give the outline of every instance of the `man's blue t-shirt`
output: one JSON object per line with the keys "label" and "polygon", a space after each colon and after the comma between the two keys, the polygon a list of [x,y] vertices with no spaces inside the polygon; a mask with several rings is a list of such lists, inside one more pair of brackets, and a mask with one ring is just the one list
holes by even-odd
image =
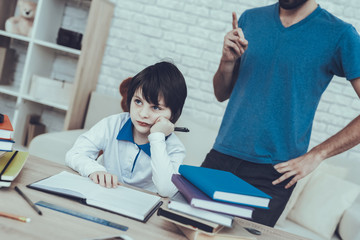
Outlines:
{"label": "man's blue t-shirt", "polygon": [[309,143],[314,115],[321,96],[334,75],[345,77],[350,80],[360,77],[360,37],[356,30],[349,24],[344,22],[318,6],[311,14],[301,21],[287,28],[282,25],[279,16],[279,7],[277,3],[273,5],[245,11],[240,18],[238,23],[249,43],[248,48],[241,58],[239,75],[231,95],[214,147],[219,152],[245,160],[260,163],[269,163],[274,164],[295,158],[306,153]]}

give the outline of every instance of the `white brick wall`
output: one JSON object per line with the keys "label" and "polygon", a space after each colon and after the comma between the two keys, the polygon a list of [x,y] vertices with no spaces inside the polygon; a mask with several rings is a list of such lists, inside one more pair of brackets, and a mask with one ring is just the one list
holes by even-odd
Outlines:
{"label": "white brick wall", "polygon": [[[112,0],[116,5],[115,12],[97,87],[97,91],[114,95],[118,95],[118,86],[122,80],[137,73],[145,67],[163,59],[171,58],[183,73],[186,79],[188,87],[188,95],[183,114],[195,115],[204,121],[220,123],[227,103],[218,103],[214,96],[212,88],[212,78],[217,68],[221,53],[224,35],[231,29],[231,12],[235,11],[239,16],[243,11],[249,8],[271,4],[276,0],[263,0],[252,1],[242,0],[180,0]],[[335,78],[324,94],[318,108],[314,122],[311,147],[323,141],[338,131],[358,115],[360,108],[360,102],[349,82],[343,79]],[[354,25],[359,32],[360,28],[360,18],[358,12],[360,8],[360,1],[356,0],[347,1],[343,0],[317,0],[321,6],[342,19]],[[356,147],[345,153],[343,157],[360,157],[360,147]]]}

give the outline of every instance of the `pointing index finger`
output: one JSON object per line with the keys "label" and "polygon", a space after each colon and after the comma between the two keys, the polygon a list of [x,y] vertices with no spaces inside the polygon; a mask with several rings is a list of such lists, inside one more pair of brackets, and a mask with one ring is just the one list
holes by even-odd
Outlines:
{"label": "pointing index finger", "polygon": [[232,19],[233,17],[232,23],[233,29],[237,29],[238,27],[237,16],[235,12],[232,12]]}

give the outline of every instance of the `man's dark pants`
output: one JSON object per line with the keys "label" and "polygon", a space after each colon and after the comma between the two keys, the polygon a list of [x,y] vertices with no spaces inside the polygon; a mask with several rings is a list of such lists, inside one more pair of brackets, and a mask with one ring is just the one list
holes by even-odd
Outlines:
{"label": "man's dark pants", "polygon": [[223,154],[212,149],[207,155],[201,166],[203,167],[217,169],[231,172],[237,176],[261,190],[271,196],[272,198],[269,205],[269,209],[255,208],[251,221],[263,224],[272,227],[275,225],[286,205],[295,186],[294,184],[290,189],[285,189],[285,185],[291,180],[289,179],[284,181],[276,185],[272,185],[272,182],[283,175],[276,171],[272,164],[260,164],[247,161]]}

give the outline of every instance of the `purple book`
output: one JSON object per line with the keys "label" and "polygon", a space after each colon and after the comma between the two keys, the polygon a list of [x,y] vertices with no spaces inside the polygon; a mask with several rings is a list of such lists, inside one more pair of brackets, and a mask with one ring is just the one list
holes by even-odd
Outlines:
{"label": "purple book", "polygon": [[252,213],[254,209],[250,207],[237,204],[222,202],[217,201],[210,198],[182,176],[178,174],[173,174],[172,181],[190,205],[194,207],[208,210],[227,214],[247,218],[252,218]]}

